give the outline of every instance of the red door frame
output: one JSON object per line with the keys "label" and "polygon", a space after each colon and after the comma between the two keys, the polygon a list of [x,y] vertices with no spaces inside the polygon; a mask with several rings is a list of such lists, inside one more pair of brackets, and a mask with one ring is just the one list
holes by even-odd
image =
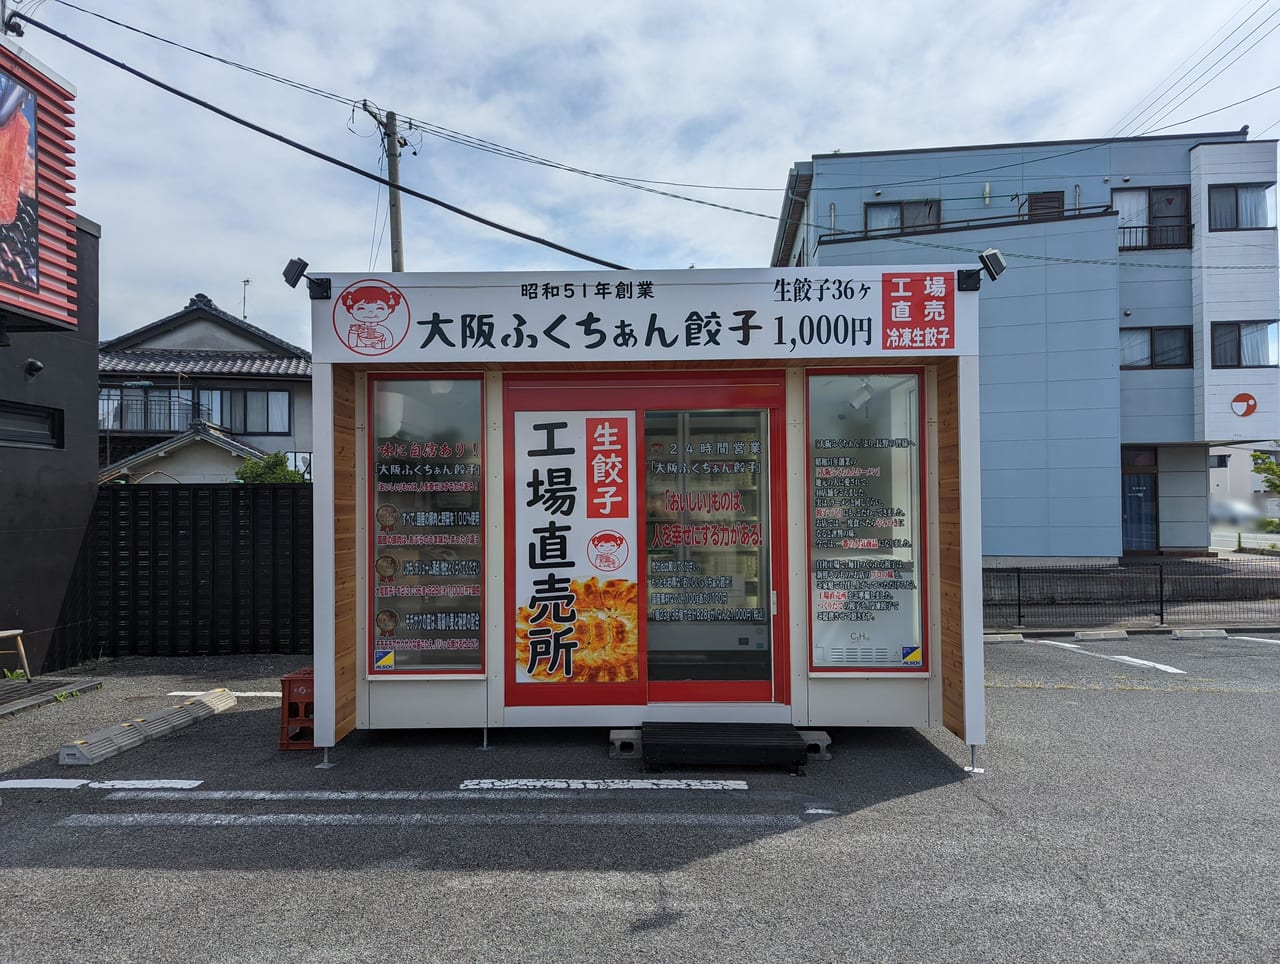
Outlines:
{"label": "red door frame", "polygon": [[[785,477],[785,374],[780,371],[740,371],[531,375],[508,375],[504,378],[503,427],[506,451],[511,451],[515,411],[634,411],[636,416],[635,463],[643,473],[645,464],[644,411],[649,410],[766,409],[768,430],[770,599],[778,599],[771,619],[772,679],[760,681],[708,681],[650,682],[647,677],[647,548],[639,538],[638,569],[639,574],[640,678],[636,683],[517,683],[510,647],[504,648],[506,705],[640,705],[669,702],[789,702],[789,649],[787,592],[787,506]],[[514,533],[509,526],[505,538],[506,612],[507,640],[515,640],[515,578]],[[504,506],[507,520],[515,519],[514,460],[506,459],[504,467]],[[641,477],[637,477],[638,524],[643,533],[645,511]]]}

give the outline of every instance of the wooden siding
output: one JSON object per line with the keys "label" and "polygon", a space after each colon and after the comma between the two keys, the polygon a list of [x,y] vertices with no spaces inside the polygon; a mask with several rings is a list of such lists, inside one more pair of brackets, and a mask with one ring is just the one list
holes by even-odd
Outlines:
{"label": "wooden siding", "polygon": [[334,365],[333,373],[334,515],[335,583],[334,599],[335,743],[356,728],[357,646],[356,632],[357,622],[356,472],[357,458],[355,424],[355,369]]}
{"label": "wooden siding", "polygon": [[964,639],[963,582],[961,544],[962,532],[960,490],[959,403],[959,366],[955,359],[945,359],[937,363],[937,448],[936,472],[938,481],[938,589],[940,597],[940,665],[944,727],[961,739],[965,740]]}

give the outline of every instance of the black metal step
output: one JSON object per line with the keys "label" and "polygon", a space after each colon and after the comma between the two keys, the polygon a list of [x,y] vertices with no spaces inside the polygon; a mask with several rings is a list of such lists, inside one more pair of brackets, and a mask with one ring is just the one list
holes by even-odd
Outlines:
{"label": "black metal step", "polygon": [[800,773],[807,760],[807,743],[793,725],[786,724],[676,723],[644,723],[641,729],[641,757],[647,768],[677,765],[764,766],[783,766]]}

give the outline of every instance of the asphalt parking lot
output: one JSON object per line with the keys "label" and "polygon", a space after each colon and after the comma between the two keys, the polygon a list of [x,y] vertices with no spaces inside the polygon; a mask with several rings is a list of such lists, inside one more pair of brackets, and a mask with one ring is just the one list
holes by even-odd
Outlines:
{"label": "asphalt parking lot", "polygon": [[768,769],[685,769],[642,774],[636,760],[610,759],[604,730],[492,731],[487,751],[476,731],[356,733],[332,752],[333,769],[317,769],[318,751],[279,751],[279,698],[244,694],[224,713],[90,767],[58,766],[60,745],[171,701],[171,694],[224,686],[243,694],[279,692],[278,679],[302,659],[120,660],[90,668],[102,688],[0,720],[0,898],[7,910],[1,960],[832,960],[1280,960],[1280,733],[1280,641],[1267,634],[1195,640],[1158,634],[1119,640],[1034,639],[986,645],[989,745],[978,752],[979,775],[965,772],[968,750],[944,731],[836,730],[830,761],[812,763],[803,778]]}

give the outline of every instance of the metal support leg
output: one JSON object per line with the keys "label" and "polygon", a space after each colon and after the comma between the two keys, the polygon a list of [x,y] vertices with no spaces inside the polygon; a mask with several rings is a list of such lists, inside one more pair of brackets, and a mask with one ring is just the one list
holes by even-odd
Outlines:
{"label": "metal support leg", "polygon": [[329,761],[329,748],[324,746],[323,751],[323,761],[314,768],[320,769],[329,769],[337,765]]}
{"label": "metal support leg", "polygon": [[965,772],[970,773],[981,774],[985,772],[985,768],[979,768],[976,764],[976,744],[970,744],[970,764],[964,768]]}
{"label": "metal support leg", "polygon": [[483,728],[483,734],[482,751],[489,751],[488,734],[488,723],[486,718]]}

